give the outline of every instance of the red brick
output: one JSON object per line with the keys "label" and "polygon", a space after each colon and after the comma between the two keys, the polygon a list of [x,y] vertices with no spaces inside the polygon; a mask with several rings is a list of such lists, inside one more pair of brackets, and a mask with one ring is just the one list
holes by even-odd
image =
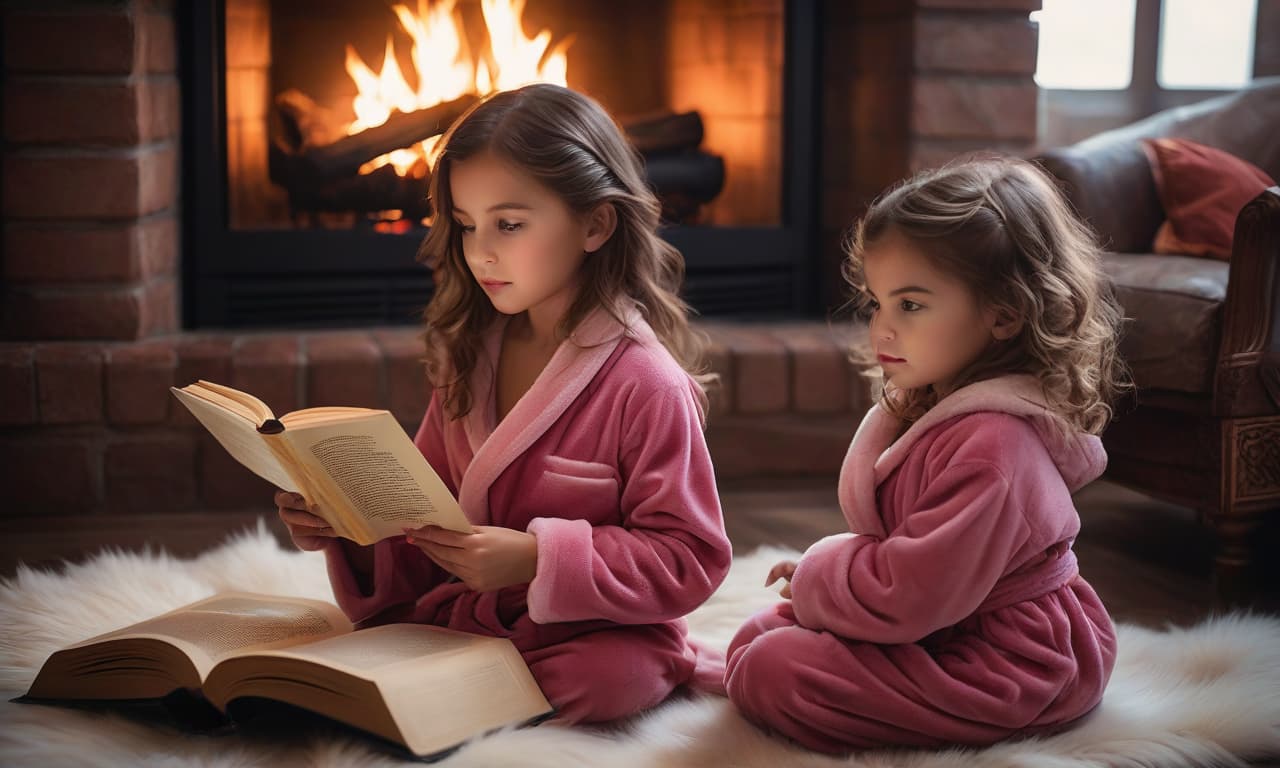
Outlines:
{"label": "red brick", "polygon": [[914,139],[910,143],[908,172],[912,173],[926,169],[937,168],[963,155],[979,155],[995,153],[1026,157],[1031,155],[1035,149],[1034,142],[1025,142],[994,140],[958,140]]}
{"label": "red brick", "polygon": [[195,437],[187,434],[156,434],[129,438],[111,443],[106,447],[104,460],[105,502],[110,511],[122,513],[169,513],[191,508],[195,500]]}
{"label": "red brick", "polygon": [[1028,76],[1024,84],[955,77],[920,77],[915,80],[911,112],[911,129],[915,135],[934,138],[1035,139],[1037,130],[1038,89]]}
{"label": "red brick", "polygon": [[153,77],[143,81],[141,116],[139,126],[141,136],[140,141],[144,143],[172,138],[178,136],[181,120],[180,89],[177,77]]}
{"label": "red brick", "polygon": [[980,15],[973,18],[958,18],[948,14],[936,16],[924,15],[916,19],[915,62],[917,71],[954,72],[968,74],[1008,74],[1033,75],[1037,65],[1038,42],[1037,30],[1026,15],[993,16]]}
{"label": "red brick", "polygon": [[107,415],[110,423],[120,425],[144,424],[162,422],[167,418],[174,398],[168,388],[174,385],[177,360],[174,340],[111,347],[107,351],[106,383],[107,395]]}
{"label": "red brick", "polygon": [[176,29],[171,13],[142,13],[137,18],[140,46],[139,58],[148,73],[174,73],[177,67],[176,44]]}
{"label": "red brick", "polygon": [[883,383],[883,379],[877,372],[851,363],[849,371],[850,393],[850,409],[861,417],[877,402]]}
{"label": "red brick", "polygon": [[305,402],[307,407],[328,406],[351,406],[381,408],[384,404],[382,378],[382,355],[378,346],[368,333],[326,333],[307,336],[304,341],[306,365],[306,390]]}
{"label": "red brick", "polygon": [[259,0],[230,0],[225,5],[225,26],[227,31],[225,57],[226,64],[229,69],[255,69],[268,70],[272,64],[271,49],[271,13],[269,5]]}
{"label": "red brick", "polygon": [[4,332],[10,338],[41,340],[85,340],[90,339],[113,340],[134,340],[142,335],[142,288],[103,288],[90,289],[32,289],[8,292],[4,305]]}
{"label": "red brick", "polygon": [[736,415],[712,421],[707,432],[707,443],[719,478],[790,475],[836,475],[839,470],[859,421],[850,414],[814,415],[758,415]]}
{"label": "red brick", "polygon": [[2,344],[0,348],[0,392],[4,393],[0,400],[0,425],[17,425],[32,424],[38,422],[34,356],[34,349],[31,345],[13,344]]}
{"label": "red brick", "polygon": [[374,331],[373,336],[381,351],[385,370],[386,388],[386,406],[407,430],[416,430],[424,415],[430,399],[430,385],[427,379],[424,359],[425,349],[419,328],[406,329],[386,329]]}
{"label": "red brick", "polygon": [[101,452],[91,439],[33,436],[0,441],[0,465],[3,469],[6,502],[2,513],[11,517],[63,514],[79,514],[98,505],[100,498]]}
{"label": "red brick", "polygon": [[917,0],[916,5],[921,8],[932,8],[953,10],[996,11],[1006,10],[1031,12],[1042,8],[1043,0]]}
{"label": "red brick", "polygon": [[733,358],[734,378],[733,402],[735,413],[752,414],[779,412],[787,409],[790,402],[790,360],[785,346],[769,334],[765,326],[740,325],[727,330],[727,338]]}
{"label": "red brick", "polygon": [[299,383],[301,359],[299,346],[300,337],[292,335],[258,335],[238,338],[233,346],[231,386],[249,393],[261,399],[278,416],[300,408]]}
{"label": "red brick", "polygon": [[130,145],[139,143],[139,89],[137,84],[123,80],[113,82],[87,83],[49,78],[31,79],[15,79],[6,84],[5,137],[9,142],[43,144],[78,143]]}
{"label": "red brick", "polygon": [[774,327],[773,333],[786,347],[791,359],[791,407],[798,412],[817,413],[846,411],[849,405],[848,357],[831,332],[817,324],[791,324]]}
{"label": "red brick", "polygon": [[257,507],[265,512],[274,509],[272,501],[274,490],[273,485],[258,477],[233,459],[219,443],[209,434],[203,432],[198,435],[199,453],[198,463],[199,473],[199,498],[202,507],[218,509]]}
{"label": "red brick", "polygon": [[849,409],[860,419],[872,405],[882,383],[876,367],[868,368],[858,360],[870,354],[867,325],[847,321],[832,324],[832,332],[845,354],[848,368],[847,380],[849,385]]}
{"label": "red brick", "polygon": [[98,346],[82,344],[42,344],[35,347],[35,357],[39,407],[41,422],[46,424],[101,423],[103,415],[103,372],[102,351]]}
{"label": "red brick", "polygon": [[47,219],[104,218],[133,218],[172,207],[176,201],[176,152],[172,146],[154,145],[131,151],[120,150],[107,154],[62,153],[50,154],[12,153],[6,156],[4,171],[5,216],[11,218]]}
{"label": "red brick", "polygon": [[860,0],[856,3],[834,3],[827,6],[827,13],[832,15],[842,14],[842,26],[849,26],[852,21],[855,30],[869,21],[897,18],[914,13],[914,3],[905,3],[900,0]]}
{"label": "red brick", "polygon": [[12,72],[86,74],[130,74],[137,70],[139,62],[138,27],[135,17],[121,9],[113,11],[84,11],[64,13],[9,12],[4,19],[6,69]]}
{"label": "red brick", "polygon": [[718,378],[708,390],[710,413],[719,416],[733,412],[733,360],[729,343],[722,327],[713,324],[699,323],[696,329],[706,334],[707,342],[704,351],[704,358],[711,372],[717,374]]}
{"label": "red brick", "polygon": [[[183,387],[201,380],[227,385],[231,383],[231,361],[234,336],[181,335],[174,344],[177,359],[173,386]],[[187,409],[176,403],[170,409],[170,421],[174,426],[197,427],[201,426]]]}
{"label": "red brick", "polygon": [[139,335],[146,337],[160,335],[177,330],[177,288],[174,278],[162,277],[149,281],[140,292],[139,303]]}
{"label": "red brick", "polygon": [[176,277],[177,270],[179,243],[177,217],[172,213],[164,213],[138,221],[137,244],[142,278],[150,278],[160,276]]}
{"label": "red brick", "polygon": [[162,215],[122,224],[69,224],[49,222],[32,223],[10,222],[5,233],[5,279],[13,282],[62,283],[141,281],[155,275],[172,275],[177,251],[176,218],[171,215]]}
{"label": "red brick", "polygon": [[171,146],[154,145],[139,152],[141,156],[138,197],[138,214],[143,215],[166,209],[171,209],[177,200],[178,159],[176,150]]}

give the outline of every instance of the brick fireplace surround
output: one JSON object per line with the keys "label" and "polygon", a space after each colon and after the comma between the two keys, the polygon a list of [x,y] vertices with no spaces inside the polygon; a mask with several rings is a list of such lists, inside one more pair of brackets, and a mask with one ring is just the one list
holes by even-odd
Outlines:
{"label": "brick fireplace surround", "polygon": [[[4,31],[3,341],[0,348],[0,456],[5,492],[0,538],[71,531],[48,555],[69,555],[111,541],[139,541],[160,521],[208,519],[191,513],[215,510],[229,523],[270,509],[270,488],[231,460],[165,390],[201,378],[230,383],[263,397],[278,413],[313,405],[359,405],[387,408],[412,430],[427,401],[416,328],[389,328],[308,332],[224,332],[181,329],[180,102],[174,3],[166,0],[20,0],[6,4]],[[1040,0],[859,0],[825,3],[820,169],[822,293],[829,306],[840,301],[838,237],[872,197],[894,179],[962,152],[988,147],[1028,155],[1036,137],[1035,30],[1026,18]],[[857,333],[845,324],[813,320],[767,325],[702,321],[713,342],[710,358],[725,384],[714,397],[709,439],[721,478],[796,473],[834,473],[869,398],[867,385],[848,367],[843,349]],[[750,0],[723,0],[724,14],[751,14]],[[38,560],[42,554],[34,543],[23,557]]]}

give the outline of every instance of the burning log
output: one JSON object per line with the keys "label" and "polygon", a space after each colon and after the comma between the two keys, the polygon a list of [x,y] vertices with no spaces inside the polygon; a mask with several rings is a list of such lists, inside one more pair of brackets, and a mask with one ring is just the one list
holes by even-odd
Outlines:
{"label": "burning log", "polygon": [[662,113],[625,120],[622,125],[626,135],[635,147],[643,154],[674,150],[695,149],[701,144],[704,134],[703,124],[699,112],[686,112],[684,113]]}
{"label": "burning log", "polygon": [[443,132],[478,99],[473,95],[465,95],[456,99],[409,113],[395,113],[383,124],[314,148],[305,147],[290,156],[286,151],[283,166],[277,169],[273,164],[272,177],[284,186],[291,189],[295,184],[308,184],[356,174],[361,165],[377,157],[409,146]]}
{"label": "burning log", "polygon": [[[477,99],[471,95],[411,113],[394,113],[385,124],[348,136],[344,127],[334,120],[332,114],[299,91],[285,91],[277,97],[269,157],[270,177],[287,190],[294,212],[402,210],[407,219],[419,219],[430,214],[426,196],[430,178],[397,175],[392,166],[383,166],[369,174],[359,175],[358,168],[373,158],[407,147],[443,131]],[[703,139],[703,124],[698,112],[654,114],[623,122],[624,132],[644,157],[647,180],[662,201],[664,216],[668,221],[695,221],[702,206],[715,198],[723,189],[725,177],[724,159],[697,149]]]}
{"label": "burning log", "polygon": [[398,175],[392,166],[384,165],[367,174],[356,175],[319,185],[300,185],[289,189],[291,207],[296,211],[318,212],[323,211],[354,211],[358,212],[400,210],[405,218],[416,220],[429,215],[428,192],[429,179]]}
{"label": "burning log", "polygon": [[649,155],[645,158],[647,179],[659,197],[676,194],[687,200],[703,203],[713,200],[723,189],[725,176],[723,159],[718,156],[695,150],[678,153]]}
{"label": "burning log", "polygon": [[288,89],[276,96],[275,104],[283,130],[275,132],[293,153],[327,145],[337,141],[347,134],[330,110],[319,105],[310,97],[296,89]]}
{"label": "burning log", "polygon": [[725,175],[723,158],[696,150],[684,152],[651,154],[645,157],[645,170],[647,179],[661,202],[663,220],[674,223],[692,223],[696,221],[703,205],[713,200],[723,189]]}

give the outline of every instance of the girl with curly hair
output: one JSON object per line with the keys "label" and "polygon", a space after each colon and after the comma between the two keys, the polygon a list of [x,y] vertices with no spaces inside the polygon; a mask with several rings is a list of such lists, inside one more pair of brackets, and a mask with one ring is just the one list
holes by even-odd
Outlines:
{"label": "girl with curly hair", "polygon": [[725,681],[729,696],[749,719],[808,747],[828,752],[885,746],[986,745],[1009,737],[1063,728],[1098,705],[1115,662],[1116,637],[1106,609],[1079,572],[1072,545],[1081,524],[1070,494],[1102,473],[1107,460],[1098,435],[1111,418],[1110,401],[1128,385],[1116,352],[1121,313],[1100,268],[1100,249],[1043,171],[1022,160],[986,157],[922,173],[882,195],[853,230],[846,270],[885,381],[881,397],[857,430],[840,473],[839,500],[851,532],[830,536],[812,545],[797,563],[778,563],[766,580],[786,579],[784,602],[750,618],[730,644]]}

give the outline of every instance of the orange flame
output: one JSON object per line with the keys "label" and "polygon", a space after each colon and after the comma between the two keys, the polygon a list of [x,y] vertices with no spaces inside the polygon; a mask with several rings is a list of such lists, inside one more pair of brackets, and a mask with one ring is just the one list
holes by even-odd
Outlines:
{"label": "orange flame", "polygon": [[[565,39],[548,52],[552,32],[543,29],[534,39],[524,36],[521,19],[526,0],[481,0],[493,70],[485,59],[473,60],[455,12],[457,0],[419,1],[416,15],[405,5],[392,6],[401,26],[413,41],[411,56],[418,85],[416,89],[408,84],[398,64],[393,40],[388,36],[382,67],[375,73],[348,44],[345,65],[359,92],[352,103],[356,118],[347,129],[349,135],[385,123],[394,110],[407,113],[473,93],[481,96],[535,82],[547,82],[566,86],[567,50],[573,38]],[[400,175],[422,176],[430,166],[438,136],[377,158],[361,166],[360,173],[366,173],[390,163]]]}

